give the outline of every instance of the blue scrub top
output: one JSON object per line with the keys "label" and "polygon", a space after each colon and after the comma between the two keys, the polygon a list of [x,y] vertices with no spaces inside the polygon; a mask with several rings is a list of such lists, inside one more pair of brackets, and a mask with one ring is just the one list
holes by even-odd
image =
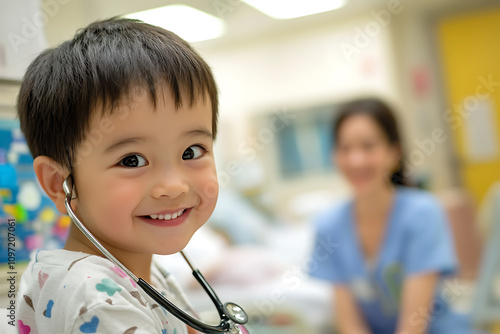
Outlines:
{"label": "blue scrub top", "polygon": [[[372,264],[366,263],[355,229],[352,201],[342,203],[318,216],[316,220],[316,238],[310,264],[310,276],[329,281],[336,285],[348,285],[367,324],[373,334],[391,334],[396,330],[403,280],[408,276],[428,272],[438,272],[443,277],[453,274],[458,266],[446,216],[435,197],[424,191],[398,186],[383,241],[377,259]],[[440,280],[432,306],[433,312],[428,329],[428,334],[471,333],[468,317],[454,314],[447,305],[458,297],[460,287],[452,280],[446,281]],[[410,320],[417,326],[428,321],[426,315],[416,314]]]}

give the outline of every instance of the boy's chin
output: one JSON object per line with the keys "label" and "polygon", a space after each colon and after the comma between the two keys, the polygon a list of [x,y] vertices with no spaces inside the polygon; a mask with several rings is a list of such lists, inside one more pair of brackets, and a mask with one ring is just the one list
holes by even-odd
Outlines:
{"label": "boy's chin", "polygon": [[190,238],[184,241],[185,242],[176,241],[174,245],[170,244],[166,247],[159,247],[159,248],[155,250],[155,254],[160,255],[171,255],[179,252],[183,250],[187,245],[190,239]]}
{"label": "boy's chin", "polygon": [[157,255],[170,255],[175,254],[183,250],[184,249],[180,249],[178,250],[172,250],[158,251],[153,254]]}

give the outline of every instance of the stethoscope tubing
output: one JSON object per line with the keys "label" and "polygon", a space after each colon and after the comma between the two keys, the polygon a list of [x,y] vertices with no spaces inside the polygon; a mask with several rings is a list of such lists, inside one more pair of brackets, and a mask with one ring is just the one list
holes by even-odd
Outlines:
{"label": "stethoscope tubing", "polygon": [[152,287],[148,282],[143,279],[136,276],[107,250],[93,235],[78,218],[74,212],[70,203],[73,198],[73,179],[70,174],[63,183],[63,188],[66,194],[65,201],[65,206],[68,214],[72,221],[79,229],[108,259],[122,270],[132,279],[155,301],[176,317],[187,325],[198,331],[209,334],[228,332],[231,328],[230,320],[224,311],[224,307],[217,295],[205,279],[199,270],[194,267],[189,259],[183,251],[180,252],[192,270],[193,275],[203,288],[210,298],[216,307],[221,320],[219,325],[213,325],[207,324],[197,319],[180,309]]}

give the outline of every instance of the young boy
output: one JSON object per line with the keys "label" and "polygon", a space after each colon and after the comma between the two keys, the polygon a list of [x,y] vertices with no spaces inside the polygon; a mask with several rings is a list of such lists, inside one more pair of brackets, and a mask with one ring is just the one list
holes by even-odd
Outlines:
{"label": "young boy", "polygon": [[[195,231],[207,221],[216,204],[218,189],[213,153],[213,141],[216,137],[218,104],[216,84],[209,67],[187,43],[171,32],[135,20],[111,19],[92,24],[77,33],[73,39],[39,55],[29,67],[22,84],[18,100],[18,109],[21,126],[34,159],[34,167],[39,183],[61,212],[65,214],[63,182],[69,175],[73,175],[76,198],[71,201],[74,212],[102,245],[137,276],[147,280],[179,307],[189,309],[188,305],[169,275],[161,273],[152,263],[152,254],[172,254],[183,249]],[[111,263],[76,227],[72,226],[64,249],[39,251],[22,278],[22,298],[19,302],[18,325],[20,333],[169,333],[187,333],[187,326],[162,309],[116,266]]]}

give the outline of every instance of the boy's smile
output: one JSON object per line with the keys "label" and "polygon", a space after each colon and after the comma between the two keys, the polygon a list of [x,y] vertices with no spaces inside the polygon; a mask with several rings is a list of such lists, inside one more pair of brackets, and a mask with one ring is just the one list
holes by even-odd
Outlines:
{"label": "boy's smile", "polygon": [[[72,203],[76,214],[101,243],[120,260],[126,258],[134,253],[145,254],[170,254],[182,250],[196,230],[204,224],[210,216],[216,204],[218,187],[213,154],[212,115],[210,100],[200,96],[192,106],[186,103],[176,109],[169,89],[163,89],[164,95],[159,97],[155,108],[148,93],[143,91],[127,99],[110,114],[102,116],[98,110],[92,119],[87,137],[80,146],[74,170],[77,198]],[[94,248],[86,238],[73,228],[66,247],[73,250],[87,251],[85,247]],[[72,249],[79,244],[83,249]],[[104,132],[102,123],[107,124]]]}
{"label": "boy's smile", "polygon": [[148,215],[139,217],[145,222],[157,226],[171,227],[182,224],[188,217],[191,211],[191,208],[187,208],[185,209],[165,211],[162,211],[163,213]]}

